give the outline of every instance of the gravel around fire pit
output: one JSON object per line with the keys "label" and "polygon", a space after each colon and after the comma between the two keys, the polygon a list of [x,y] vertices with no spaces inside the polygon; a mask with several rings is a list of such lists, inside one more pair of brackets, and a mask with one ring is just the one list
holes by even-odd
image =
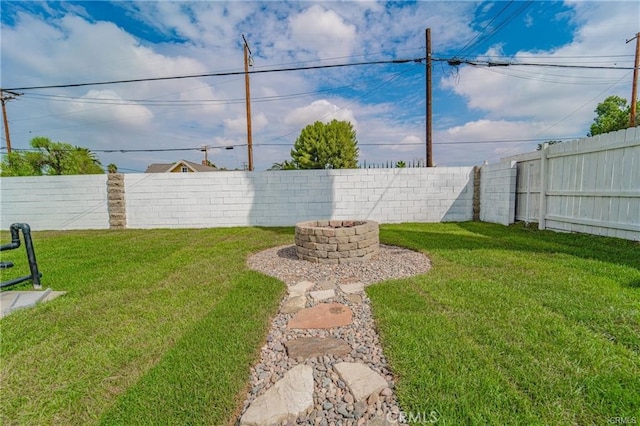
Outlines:
{"label": "gravel around fire pit", "polygon": [[[345,294],[341,289],[341,284],[360,283],[367,285],[385,280],[403,278],[427,272],[431,266],[428,258],[423,254],[399,247],[380,245],[379,253],[367,261],[336,265],[312,263],[297,258],[296,245],[272,248],[253,255],[247,261],[248,266],[252,269],[277,278],[291,286],[303,281],[316,283],[312,290],[335,289],[336,295],[333,301],[349,306],[353,313],[353,320],[350,325],[326,330],[320,329],[288,329],[287,325],[293,314],[279,312],[272,322],[266,343],[261,350],[259,362],[251,368],[249,391],[243,407],[243,413],[255,399],[262,395],[288,371],[300,363],[312,366],[314,371],[314,404],[310,410],[295,420],[281,423],[286,426],[299,424],[326,426],[336,424],[360,426],[370,424],[391,424],[406,425],[395,395],[395,385],[393,373],[389,368],[377,335],[369,300],[365,293],[358,295]],[[375,394],[363,401],[354,404],[353,397],[337,373],[334,365],[341,362],[355,362],[364,364],[382,376],[387,382],[387,387],[379,395]],[[291,340],[312,337],[331,337],[344,340],[351,348],[351,352],[343,356],[329,355],[306,359],[293,359],[287,356],[286,343]],[[316,304],[313,300],[307,299],[307,308]]]}
{"label": "gravel around fire pit", "polygon": [[308,262],[297,258],[295,245],[282,246],[268,249],[253,255],[248,259],[247,264],[249,268],[277,278],[289,285],[293,285],[300,281],[310,281],[314,282],[333,281],[337,283],[352,282],[360,282],[366,285],[387,280],[407,277],[425,273],[430,269],[430,260],[421,253],[399,247],[380,244],[380,249],[378,254],[368,260],[346,264],[328,265]]}

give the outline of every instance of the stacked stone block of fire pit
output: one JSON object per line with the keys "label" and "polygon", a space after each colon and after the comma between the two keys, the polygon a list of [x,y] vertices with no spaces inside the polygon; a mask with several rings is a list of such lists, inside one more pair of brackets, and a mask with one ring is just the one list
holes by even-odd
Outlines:
{"label": "stacked stone block of fire pit", "polygon": [[379,227],[376,221],[332,220],[319,220],[297,223],[295,231],[295,239],[298,258],[316,263],[331,264],[340,264],[366,260],[378,253],[379,249]]}

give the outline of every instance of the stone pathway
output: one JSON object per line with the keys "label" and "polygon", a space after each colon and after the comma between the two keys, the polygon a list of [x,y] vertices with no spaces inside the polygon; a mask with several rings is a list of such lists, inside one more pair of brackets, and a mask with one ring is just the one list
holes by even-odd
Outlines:
{"label": "stone pathway", "polygon": [[393,376],[387,368],[385,359],[379,346],[363,284],[352,278],[341,282],[324,281],[318,283],[302,281],[288,287],[288,295],[282,303],[280,312],[274,320],[259,364],[252,368],[251,388],[238,424],[244,426],[289,425],[301,424],[327,426],[332,425],[395,425],[400,411],[395,398]]}

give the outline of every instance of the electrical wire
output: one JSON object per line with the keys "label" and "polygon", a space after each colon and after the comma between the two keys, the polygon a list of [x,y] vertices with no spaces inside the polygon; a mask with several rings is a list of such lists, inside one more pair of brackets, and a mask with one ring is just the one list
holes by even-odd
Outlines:
{"label": "electrical wire", "polygon": [[[413,68],[408,68],[408,69],[397,73],[393,75],[388,79],[384,81],[379,85],[368,91],[364,94],[336,110],[324,115],[315,121],[320,121],[334,114],[363,99],[370,95],[374,92],[397,78],[401,75],[411,70]],[[276,137],[270,139],[270,141],[281,139],[299,131],[296,129]]]}
{"label": "electrical wire", "polygon": [[[433,58],[432,61],[446,62],[453,67],[462,64],[478,67],[490,67],[531,66],[565,68],[594,69],[602,70],[606,69],[633,70],[633,67],[579,65],[552,63],[504,62],[469,60],[454,58]],[[91,83],[81,83],[61,85],[36,86],[4,89],[10,91],[57,88],[62,88],[138,82],[229,75],[239,75],[245,72],[236,72],[212,73],[194,75],[190,75],[111,81]],[[249,71],[254,74],[259,73],[278,72],[331,68],[364,65],[414,63],[421,63],[425,58],[405,59],[376,61],[342,64],[322,65],[292,68],[269,69]],[[113,153],[118,152],[122,153],[135,152],[164,152],[201,150],[201,148],[163,148],[161,149],[125,149],[91,150],[95,152]],[[433,142],[437,145],[500,143],[522,143],[548,139],[525,139],[521,140],[460,141]],[[396,74],[390,78],[355,100],[328,115],[332,115],[372,93],[411,69],[411,68]],[[283,95],[279,97],[263,97],[265,101],[280,98],[284,99],[288,96],[305,96],[315,92],[305,92],[295,94]],[[66,97],[59,95],[53,95],[31,94],[32,97],[41,96],[62,99]],[[282,145],[291,146],[291,144],[274,144],[268,143],[256,143],[255,146],[277,146]],[[395,142],[387,144],[364,144],[361,146],[374,146],[397,145]],[[296,131],[294,131],[271,139],[270,141],[280,139]],[[581,109],[584,105],[567,117],[550,127],[551,128]],[[410,143],[405,145],[422,145],[422,143]],[[29,151],[29,149],[19,149],[13,148],[17,151]],[[238,147],[246,146],[246,144],[232,145]],[[157,104],[150,102],[149,104],[162,105],[159,100]],[[339,90],[336,87],[325,91]],[[208,100],[198,100],[194,102],[205,102]],[[136,100],[122,100],[133,102]],[[226,101],[238,101],[235,99]]]}
{"label": "electrical wire", "polygon": [[[152,152],[168,152],[191,151],[203,151],[202,145],[201,147],[168,148],[137,149],[89,149],[89,151],[99,153],[129,153]],[[238,147],[248,146],[245,144],[232,144],[234,145],[216,146],[207,146],[207,149],[222,149],[229,150]],[[12,148],[12,151],[29,152],[37,152],[41,149],[33,148]],[[75,147],[70,149],[65,149],[59,150],[65,152],[75,152]],[[6,150],[6,147],[1,147],[0,150]]]}
{"label": "electrical wire", "polygon": [[[88,104],[123,105],[167,106],[194,106],[217,105],[222,104],[226,105],[231,104],[245,103],[245,98],[219,99],[170,100],[121,99],[110,99],[90,97],[76,97],[70,96],[29,93],[22,96],[28,99],[37,99],[66,102],[80,102]],[[275,101],[293,99],[301,97],[306,97],[310,95],[327,93],[340,90],[348,89],[354,87],[351,85],[335,87],[313,91],[293,93],[282,95],[255,97],[251,98],[252,103],[268,102]]]}
{"label": "electrical wire", "polygon": [[[432,143],[436,145],[447,145],[484,144],[507,143],[514,143],[533,142],[548,141],[550,138],[533,138],[529,139],[512,139],[490,140],[458,141],[436,142]],[[358,147],[375,146],[424,146],[424,142],[411,142],[407,143],[358,143]],[[289,143],[254,143],[253,146],[293,146],[293,144]],[[581,137],[579,136],[573,137],[556,138],[556,140],[573,140]]]}
{"label": "electrical wire", "polygon": [[488,34],[483,38],[477,42],[471,51],[472,51],[478,46],[482,43],[486,42],[504,28],[510,23],[525,10],[529,7],[534,3],[532,0],[526,2],[518,9],[497,26]]}
{"label": "electrical wire", "polygon": [[[461,57],[468,57],[471,53],[477,47],[482,43],[486,42],[504,28],[510,23],[526,9],[534,3],[530,0],[526,2],[500,23],[487,34],[485,36],[481,37],[473,44],[469,47],[470,41],[461,51],[467,50],[469,52]],[[489,23],[481,32],[484,32],[488,26],[512,4],[514,0],[511,0]],[[472,41],[478,39],[477,35]]]}
{"label": "electrical wire", "polygon": [[467,60],[456,58],[432,58],[432,61],[446,62],[451,66],[458,66],[463,64],[480,67],[480,66],[493,67],[525,66],[544,67],[556,68],[579,69],[608,70],[633,70],[635,67],[611,66],[580,65],[572,64],[548,63],[522,62],[509,62],[505,61],[503,62],[489,61]]}
{"label": "electrical wire", "polygon": [[584,76],[553,74],[546,74],[542,75],[538,73],[519,70],[509,70],[508,68],[490,67],[483,68],[477,67],[484,71],[521,79],[532,81],[538,81],[555,84],[592,86],[597,85],[608,85],[618,81],[618,79],[605,78],[598,76]]}
{"label": "electrical wire", "polygon": [[456,57],[460,56],[474,41],[480,37],[495,20],[507,9],[513,4],[514,0],[511,0],[483,27],[480,32],[477,33],[475,37],[474,37],[464,46],[458,52],[455,56]]}
{"label": "electrical wire", "polygon": [[[231,72],[225,72],[159,77],[95,82],[52,85],[30,86],[10,88],[2,88],[2,90],[9,91],[22,91],[40,89],[65,88],[120,84],[144,82],[208,77],[237,75],[241,75],[246,73],[243,71],[235,71]],[[433,57],[432,62],[446,62],[452,66],[458,66],[464,64],[475,66],[498,66],[502,67],[513,66],[529,66],[586,69],[609,70],[614,70],[619,69],[624,70],[635,69],[631,67],[605,66],[573,65],[569,64],[547,63],[509,62],[479,61],[466,60],[457,58],[437,58]],[[388,64],[421,63],[427,58],[419,56],[418,58],[372,61],[352,63],[323,65],[300,67],[269,69],[248,71],[248,74],[257,74],[334,68],[354,66]]]}
{"label": "electrical wire", "polygon": [[353,66],[408,63],[415,62],[420,62],[426,59],[424,56],[419,58],[384,60],[337,64],[321,65],[299,67],[281,68],[246,71],[235,71],[197,74],[184,75],[161,77],[155,77],[94,82],[51,85],[31,86],[20,87],[1,89],[7,91],[20,91],[40,89],[63,88],[79,87],[103,85],[121,84],[142,82],[184,79],[208,77],[213,77],[248,74],[255,74],[309,70],[336,68]]}
{"label": "electrical wire", "polygon": [[[584,103],[579,107],[567,115],[550,126],[536,133],[534,137],[542,134],[548,131],[574,115],[579,111],[588,105],[593,103],[597,99],[601,97],[613,87],[618,84],[629,76],[632,72],[628,72],[617,81],[606,88],[597,95],[593,97]],[[512,152],[523,144],[522,143],[505,151],[500,154],[500,158],[501,157],[510,152]],[[550,139],[545,137],[544,141],[548,141]],[[557,140],[561,140],[561,138],[553,138]],[[494,156],[491,160],[496,159]],[[573,139],[579,139],[577,138],[570,138]]]}
{"label": "electrical wire", "polygon": [[[469,140],[438,142],[433,142],[434,145],[466,145],[485,144],[508,143],[517,143],[549,141],[549,138],[530,138],[528,139],[506,139],[484,140]],[[112,153],[171,152],[202,151],[203,147],[186,147],[182,148],[161,148],[139,149],[89,149],[89,151],[97,153]],[[424,142],[411,142],[407,143],[358,143],[358,147],[379,146],[424,146]],[[292,147],[294,143],[253,143],[252,146],[261,146],[268,147],[283,146]],[[224,146],[208,146],[207,149],[222,149],[227,150],[247,146],[247,144],[235,144]],[[36,152],[40,149],[32,148],[13,148],[12,151],[27,152]],[[580,136],[573,137],[555,138],[557,140],[572,140],[580,138]],[[68,149],[66,150],[60,150],[71,152],[76,149]],[[6,147],[1,147],[0,150],[6,150]]]}

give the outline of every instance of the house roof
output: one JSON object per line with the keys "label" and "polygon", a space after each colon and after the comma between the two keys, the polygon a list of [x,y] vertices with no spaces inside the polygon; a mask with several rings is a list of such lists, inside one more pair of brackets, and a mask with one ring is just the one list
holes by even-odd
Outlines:
{"label": "house roof", "polygon": [[150,165],[149,165],[145,171],[145,173],[161,173],[168,172],[172,167],[174,163],[170,164],[162,163],[154,163]]}
{"label": "house roof", "polygon": [[154,163],[148,166],[144,173],[165,173],[169,172],[174,169],[180,165],[183,165],[190,169],[194,172],[207,172],[216,171],[220,170],[217,168],[196,163],[185,160],[181,160],[174,163]]}

